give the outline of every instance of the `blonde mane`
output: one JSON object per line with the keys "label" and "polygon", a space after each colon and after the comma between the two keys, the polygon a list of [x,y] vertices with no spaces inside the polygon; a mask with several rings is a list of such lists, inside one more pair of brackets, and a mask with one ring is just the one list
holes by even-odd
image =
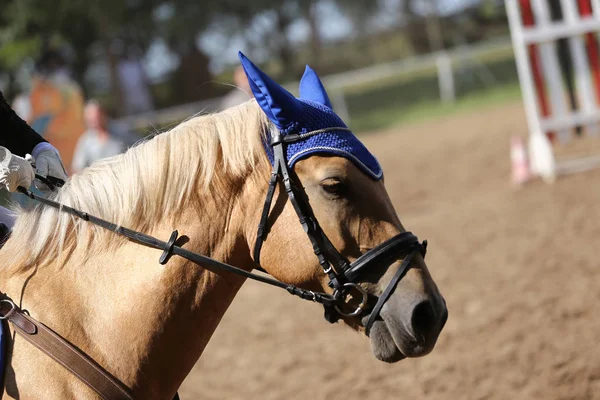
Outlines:
{"label": "blonde mane", "polygon": [[[172,220],[189,199],[200,192],[227,191],[226,182],[249,173],[261,160],[266,161],[260,138],[267,132],[267,120],[254,100],[219,113],[196,117],[185,121],[169,131],[158,135],[131,148],[123,154],[99,161],[72,177],[59,192],[52,197],[57,201],[128,228],[147,232],[162,220]],[[12,260],[21,262],[28,266],[58,257],[63,251],[72,249],[77,242],[88,242],[90,252],[117,242],[115,235],[69,215],[48,207],[38,205],[29,211],[17,210],[17,219],[11,238],[1,251]]]}

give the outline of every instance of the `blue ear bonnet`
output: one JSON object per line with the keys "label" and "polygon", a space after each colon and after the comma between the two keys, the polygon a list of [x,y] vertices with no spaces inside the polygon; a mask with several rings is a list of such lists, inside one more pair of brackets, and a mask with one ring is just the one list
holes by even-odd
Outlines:
{"label": "blue ear bonnet", "polygon": [[[295,133],[308,136],[304,139],[287,145],[287,157],[290,168],[299,160],[314,154],[327,154],[345,157],[374,179],[379,180],[382,176],[382,170],[377,160],[350,130],[336,130],[313,134],[311,132],[334,127],[347,128],[345,124],[337,114],[330,108],[310,100],[298,99],[302,105],[302,112],[293,131],[283,132],[282,133]],[[266,146],[267,154],[273,164],[273,156],[271,146]]]}
{"label": "blue ear bonnet", "polygon": [[[351,161],[364,172],[375,180],[381,179],[383,175],[382,169],[377,160],[348,128],[338,115],[332,110],[330,101],[322,84],[315,72],[308,65],[300,83],[300,98],[296,98],[290,93],[271,79],[240,52],[240,58],[255,98],[266,115],[282,134],[300,134],[302,139],[287,145],[287,161],[291,169],[298,160],[314,154],[326,154],[344,157]],[[272,149],[269,143],[265,143],[265,150],[272,165],[274,161]]]}

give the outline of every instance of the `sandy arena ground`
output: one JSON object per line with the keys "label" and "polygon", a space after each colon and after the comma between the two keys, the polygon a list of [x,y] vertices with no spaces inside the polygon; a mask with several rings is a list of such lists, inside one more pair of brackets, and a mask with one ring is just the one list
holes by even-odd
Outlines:
{"label": "sandy arena ground", "polygon": [[323,320],[320,306],[303,302],[273,288],[247,281],[224,318],[207,349],[179,392],[183,399],[362,399],[600,399],[600,314],[596,308],[600,302],[600,172],[592,172],[561,178],[554,186],[535,182],[518,191],[510,187],[509,139],[512,134],[525,134],[525,124],[521,103],[513,103],[468,114],[462,114],[427,123],[370,135],[364,140],[385,167],[387,188],[405,227],[430,242],[427,264],[447,301],[450,317],[434,351],[428,356],[387,365],[372,357],[367,340],[340,324],[330,325]]}

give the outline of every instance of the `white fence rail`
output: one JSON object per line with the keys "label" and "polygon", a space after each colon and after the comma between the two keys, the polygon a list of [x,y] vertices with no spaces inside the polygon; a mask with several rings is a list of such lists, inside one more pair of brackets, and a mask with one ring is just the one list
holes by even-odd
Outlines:
{"label": "white fence rail", "polygon": [[[396,78],[426,70],[430,70],[437,74],[440,97],[440,101],[451,102],[455,101],[456,71],[468,67],[476,71],[479,78],[487,84],[495,84],[494,77],[478,59],[491,54],[510,51],[512,46],[509,37],[504,37],[499,39],[473,45],[460,46],[453,49],[355,70],[322,77],[323,82],[329,93],[334,107],[340,116],[348,122],[351,120],[346,102],[344,93],[348,88]],[[222,98],[217,98],[126,117],[118,121],[130,128],[137,129],[154,126],[160,127],[186,118],[203,111],[208,112],[218,110]],[[291,82],[285,85],[288,88],[297,88],[297,82]]]}

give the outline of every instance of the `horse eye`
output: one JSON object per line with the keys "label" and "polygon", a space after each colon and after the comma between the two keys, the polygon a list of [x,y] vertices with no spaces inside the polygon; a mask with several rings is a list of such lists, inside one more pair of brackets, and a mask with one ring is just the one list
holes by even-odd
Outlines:
{"label": "horse eye", "polygon": [[334,178],[323,179],[320,184],[324,191],[330,194],[337,195],[342,195],[346,191],[346,187],[340,179]]}

